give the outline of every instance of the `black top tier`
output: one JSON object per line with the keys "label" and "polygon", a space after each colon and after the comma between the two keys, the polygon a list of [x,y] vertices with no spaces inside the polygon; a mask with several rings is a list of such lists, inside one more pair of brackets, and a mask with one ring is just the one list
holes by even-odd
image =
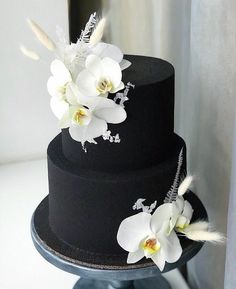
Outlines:
{"label": "black top tier", "polygon": [[[97,144],[92,144],[86,143],[87,154],[84,152],[80,143],[75,141],[71,138],[67,129],[62,131],[62,142],[63,152],[66,158],[71,161],[76,163],[79,168],[88,170],[116,172],[150,167],[166,159],[170,153],[174,127],[174,67],[169,63],[160,59],[150,57],[126,55],[125,59],[129,60],[133,63],[128,69],[124,70],[122,79],[125,84],[129,82],[135,85],[134,89],[131,88],[128,95],[129,99],[125,104],[125,108],[127,113],[127,118],[123,123],[114,125],[109,124],[108,126],[114,136],[118,132],[121,140],[121,143],[111,143],[102,139],[102,137],[96,138]],[[109,98],[114,98],[114,95],[109,95]]]}

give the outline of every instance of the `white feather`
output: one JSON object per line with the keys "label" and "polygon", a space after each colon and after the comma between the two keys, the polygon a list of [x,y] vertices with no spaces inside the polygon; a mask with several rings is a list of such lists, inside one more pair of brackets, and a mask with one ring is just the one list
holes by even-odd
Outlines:
{"label": "white feather", "polygon": [[185,232],[186,237],[189,239],[196,241],[208,241],[214,243],[223,243],[225,240],[225,238],[223,234],[219,232],[213,231],[198,230],[194,231],[195,230],[191,231]]}
{"label": "white feather", "polygon": [[34,60],[38,60],[40,59],[39,55],[35,52],[26,48],[25,46],[21,45],[20,44],[20,49],[23,54],[29,58]]}
{"label": "white feather", "polygon": [[106,19],[104,18],[102,18],[98,23],[96,27],[90,37],[89,43],[92,45],[96,45],[97,43],[101,41],[103,34],[106,23]]}
{"label": "white feather", "polygon": [[189,175],[185,177],[185,178],[180,185],[178,189],[178,194],[179,196],[183,196],[187,191],[191,185],[193,180],[193,176]]}
{"label": "white feather", "polygon": [[34,20],[27,19],[29,26],[37,38],[47,49],[51,51],[55,50],[55,46],[56,47],[54,43],[44,31],[40,28],[38,24],[33,21]]}
{"label": "white feather", "polygon": [[185,229],[185,232],[192,231],[197,231],[208,230],[208,229],[210,225],[207,221],[198,221],[193,223],[192,223],[188,225]]}

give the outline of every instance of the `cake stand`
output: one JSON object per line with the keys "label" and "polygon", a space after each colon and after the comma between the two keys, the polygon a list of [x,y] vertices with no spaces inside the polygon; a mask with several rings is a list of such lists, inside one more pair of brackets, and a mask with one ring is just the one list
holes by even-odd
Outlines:
{"label": "cake stand", "polygon": [[[87,263],[79,261],[73,257],[67,244],[62,244],[60,240],[54,239],[53,235],[48,224],[48,200],[46,197],[34,212],[31,222],[31,234],[34,245],[40,254],[49,262],[60,269],[81,277],[75,285],[73,289],[172,289],[159,270],[151,261],[146,263],[127,265],[120,267],[97,265]],[[181,258],[175,263],[170,264],[166,263],[164,270],[166,272],[182,266],[194,256],[195,256],[202,247],[203,243],[189,241],[183,246],[183,252]],[[207,219],[207,214],[205,209],[200,200],[192,194],[193,199],[198,208],[201,213],[198,217],[202,219]]]}

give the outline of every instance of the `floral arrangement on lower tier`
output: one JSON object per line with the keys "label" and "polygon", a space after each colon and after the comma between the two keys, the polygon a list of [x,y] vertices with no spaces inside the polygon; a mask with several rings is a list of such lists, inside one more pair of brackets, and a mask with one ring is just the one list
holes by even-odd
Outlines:
{"label": "floral arrangement on lower tier", "polygon": [[[131,216],[123,220],[119,227],[117,235],[117,241],[122,248],[128,252],[127,263],[136,263],[144,257],[151,258],[162,272],[166,262],[173,263],[177,261],[182,256],[182,249],[179,238],[181,236],[196,241],[208,241],[216,243],[222,243],[225,239],[222,234],[211,229],[209,221],[201,220],[191,223],[193,213],[193,209],[190,203],[183,198],[184,194],[188,192],[190,186],[193,180],[193,176],[186,176],[179,186],[177,186],[176,177],[172,186],[165,199],[163,204],[156,208],[156,201],[149,206],[146,206],[142,203],[146,200],[141,198],[137,200],[133,207],[134,210],[142,209],[142,212]],[[179,169],[182,163],[179,161],[176,176],[179,176]],[[154,214],[151,213],[155,209]],[[180,157],[181,160],[181,152]]]}
{"label": "floral arrangement on lower tier", "polygon": [[[51,64],[51,71],[52,75],[48,80],[47,85],[48,91],[51,96],[50,106],[53,112],[58,119],[60,128],[69,128],[70,135],[75,140],[82,143],[83,147],[85,142],[96,143],[95,138],[102,136],[104,140],[108,140],[112,142],[120,142],[119,135],[111,136],[108,127],[108,123],[117,124],[123,122],[127,117],[124,105],[124,102],[128,100],[127,95],[129,88],[134,86],[128,83],[124,92],[120,92],[113,100],[108,98],[108,94],[115,94],[119,91],[124,89],[125,85],[122,81],[122,71],[131,65],[130,61],[125,60],[121,51],[118,47],[107,43],[101,42],[106,21],[103,17],[99,22],[95,12],[90,17],[90,18],[76,43],[68,43],[62,30],[59,27],[57,32],[59,40],[57,44],[32,20],[28,20],[28,24],[40,42],[49,50],[54,51],[56,58]],[[28,49],[24,46],[20,46],[23,54],[35,60],[40,59],[39,55],[34,51]]]}

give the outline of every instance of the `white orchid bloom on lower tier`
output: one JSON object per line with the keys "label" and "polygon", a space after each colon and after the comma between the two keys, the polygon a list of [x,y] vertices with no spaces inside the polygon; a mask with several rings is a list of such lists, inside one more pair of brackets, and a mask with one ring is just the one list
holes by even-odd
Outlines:
{"label": "white orchid bloom on lower tier", "polygon": [[86,68],[78,74],[76,82],[82,94],[88,96],[100,96],[107,97],[109,93],[115,93],[120,90],[124,88],[124,84],[121,80],[122,76],[121,69],[119,63],[115,61],[111,58],[107,57],[101,59],[101,58],[95,55],[89,55],[86,59],[85,66]]}
{"label": "white orchid bloom on lower tier", "polygon": [[89,142],[93,142],[95,137],[96,138],[103,135],[107,130],[107,123],[117,124],[123,122],[126,118],[126,112],[120,105],[116,104],[113,100],[101,97],[85,97],[81,95],[77,95],[77,104],[72,106],[68,107],[60,121],[61,128],[69,128],[70,135],[73,139],[82,143]]}
{"label": "white orchid bloom on lower tier", "polygon": [[175,201],[173,205],[176,206],[177,202],[179,204],[177,205],[178,209],[180,209],[179,213],[175,226],[175,228],[179,229],[183,229],[187,227],[189,225],[192,218],[193,213],[193,209],[190,203],[182,197],[180,196],[179,195],[176,201]]}
{"label": "white orchid bloom on lower tier", "polygon": [[193,210],[191,204],[181,196],[177,196],[176,201],[172,202],[172,215],[170,221],[170,228],[169,226],[170,233],[174,228],[179,229],[183,229],[187,227],[190,223],[193,214]]}
{"label": "white orchid bloom on lower tier", "polygon": [[193,176],[189,175],[187,175],[181,183],[178,188],[176,199],[171,203],[173,207],[172,210],[172,216],[170,222],[170,233],[174,228],[177,230],[186,228],[190,223],[193,214],[193,210],[191,205],[188,201],[183,198],[183,196],[189,189],[193,180]]}
{"label": "white orchid bloom on lower tier", "polygon": [[144,257],[152,259],[155,264],[159,267],[160,271],[164,270],[165,262],[172,263],[176,262],[180,257],[182,253],[182,248],[179,240],[174,230],[170,231],[169,227],[170,225],[170,220],[172,216],[172,211],[173,207],[171,203],[167,203],[158,207],[152,215],[148,213],[142,212],[125,219],[120,225],[117,236],[117,240],[120,246],[125,250],[129,252],[128,256],[127,263],[136,263]]}

